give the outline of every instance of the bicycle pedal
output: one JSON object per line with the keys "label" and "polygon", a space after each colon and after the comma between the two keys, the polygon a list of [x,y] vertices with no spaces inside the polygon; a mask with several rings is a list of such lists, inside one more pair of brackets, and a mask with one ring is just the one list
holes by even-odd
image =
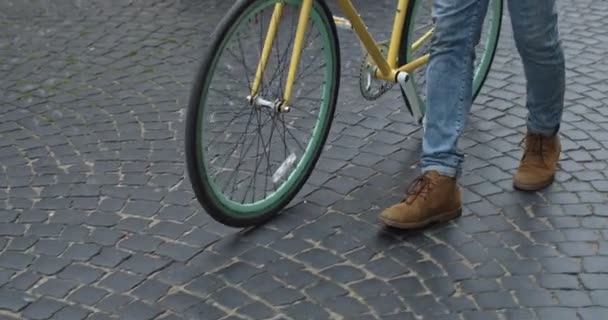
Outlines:
{"label": "bicycle pedal", "polygon": [[399,72],[396,78],[400,86],[401,93],[404,100],[407,108],[411,116],[413,117],[417,124],[421,124],[424,116],[421,111],[420,106],[414,86],[413,82],[411,80],[411,76],[406,72]]}

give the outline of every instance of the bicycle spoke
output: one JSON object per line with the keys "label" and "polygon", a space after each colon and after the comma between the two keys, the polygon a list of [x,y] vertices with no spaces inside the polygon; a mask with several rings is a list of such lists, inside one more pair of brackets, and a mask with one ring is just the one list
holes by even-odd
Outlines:
{"label": "bicycle spoke", "polygon": [[[255,111],[255,109],[252,109],[250,113],[249,119],[247,124],[246,127],[245,132],[243,132],[237,141],[233,149],[230,150],[227,155],[228,155],[228,159],[229,159],[236,149],[240,144],[241,139],[245,137],[245,136],[248,131],[249,125],[250,125],[253,114]],[[227,183],[228,186],[229,184],[235,174],[239,169],[241,164],[241,162],[240,161],[239,163],[233,172]],[[227,160],[226,160],[223,165],[224,169],[228,160]],[[244,149],[245,148],[241,148],[241,155]],[[222,188],[222,192],[226,191]],[[242,156],[238,157],[241,158]],[[236,180],[235,183],[236,185]],[[233,189],[234,191],[234,186]]]}
{"label": "bicycle spoke", "polygon": [[299,78],[300,81],[309,77],[313,74],[315,74],[312,72],[320,70],[326,67],[326,66],[325,62],[323,65],[317,66],[317,69],[313,69],[310,73],[306,74],[306,76],[303,75],[303,76]]}
{"label": "bicycle spoke", "polygon": [[[299,140],[295,137],[287,127],[283,118],[283,121],[281,122],[283,125],[284,131],[286,131],[294,140],[297,144],[299,148],[303,151],[307,150],[302,146],[302,145]],[[285,139],[283,140],[285,144],[286,142],[286,136],[284,136]]]}
{"label": "bicycle spoke", "polygon": [[[264,47],[264,18],[262,13],[258,14],[261,16],[261,21],[259,21],[259,28],[260,26],[259,33],[259,40],[258,45],[259,51],[259,59],[257,60],[261,61]],[[261,87],[260,88],[260,92],[264,92],[264,88],[266,88],[265,80],[266,76],[265,72],[262,72],[262,76],[260,80]]]}
{"label": "bicycle spoke", "polygon": [[[256,119],[258,123],[257,138],[258,136],[257,143],[257,150],[256,155],[255,166],[253,174],[249,184],[247,187],[241,203],[243,203],[246,199],[250,189],[253,185],[253,189],[252,202],[256,201],[255,200],[255,192],[257,177],[258,170],[263,160],[260,162],[260,156],[266,156],[269,165],[268,145],[265,145],[264,142],[262,131],[266,126],[270,120],[267,120],[262,123],[260,117],[262,112],[258,112]],[[259,152],[259,146],[261,142],[263,152],[261,155]],[[271,137],[273,130],[271,127]],[[267,170],[268,173],[268,167]]]}
{"label": "bicycle spoke", "polygon": [[[264,197],[267,197],[268,187],[268,178],[270,175],[272,167],[271,168],[270,158],[268,154],[266,154],[266,161],[267,159],[266,168],[265,184],[264,189]],[[273,135],[276,125],[276,124],[273,120],[273,122],[269,139],[267,146],[270,146],[272,143],[272,139]],[[276,184],[271,180],[273,183],[274,188],[276,189]]]}
{"label": "bicycle spoke", "polygon": [[[312,61],[308,62],[308,63],[300,73],[300,75],[302,74],[310,68],[310,66],[314,64],[320,56],[319,55],[315,55]],[[308,42],[312,39],[309,38],[311,33],[310,32],[307,36],[306,42]],[[320,33],[316,33],[318,34],[312,40],[318,39],[318,38],[320,35]]]}
{"label": "bicycle spoke", "polygon": [[302,97],[298,97],[298,100],[305,100],[313,102],[319,102],[323,101],[322,99],[318,98]]}
{"label": "bicycle spoke", "polygon": [[[277,67],[278,72],[281,76],[280,75],[280,85],[278,86],[279,90],[277,93],[280,97],[284,97],[284,88],[281,84],[284,84],[286,80],[286,73],[284,72],[286,68],[289,64],[290,59],[287,59],[288,55],[286,55],[283,60],[278,62]],[[295,14],[291,14],[291,29],[289,38],[290,40],[287,46],[286,51],[287,53],[292,52],[292,48],[294,43],[296,31],[295,29],[296,23]]]}
{"label": "bicycle spoke", "polygon": [[241,63],[241,64],[245,70],[245,77],[247,81],[247,85],[249,90],[251,90],[252,86],[250,78],[250,71],[245,61],[244,54],[240,37],[240,33],[237,33],[237,37],[238,41],[239,49],[241,55],[241,59],[238,58],[232,51],[227,48],[226,47],[226,51],[232,55],[237,61]]}
{"label": "bicycle spoke", "polygon": [[[311,90],[306,91],[304,95],[306,95],[310,94],[316,90],[319,90],[320,88],[321,87],[316,87],[312,86],[314,87],[310,89]],[[324,82],[323,84],[325,84]]]}
{"label": "bicycle spoke", "polygon": [[[228,126],[232,124],[237,118],[248,110],[249,109],[243,108],[236,116],[231,119],[227,125]],[[215,136],[212,140],[210,144],[211,145],[213,145],[216,141],[217,138],[223,134],[225,134],[225,132],[223,130],[222,132]]]}
{"label": "bicycle spoke", "polygon": [[238,100],[245,101],[247,100],[244,97],[238,96],[228,92],[229,91],[224,91],[220,89],[215,89],[217,88],[209,87],[210,91],[213,91],[217,93],[221,94],[226,97],[231,98],[238,101]]}
{"label": "bicycle spoke", "polygon": [[241,199],[241,203],[244,203],[247,197],[247,195],[253,184],[253,195],[252,202],[256,201],[255,200],[255,180],[257,176],[257,172],[259,167],[259,157],[256,155],[259,153],[260,135],[261,137],[260,130],[261,132],[260,123],[260,112],[256,112],[256,120],[258,124],[257,135],[257,148],[258,152],[256,152],[255,163],[255,168],[252,177],[254,179],[251,179],[249,184],[245,190],[245,193],[242,200]]}
{"label": "bicycle spoke", "polygon": [[[278,58],[277,65],[275,68],[274,72],[269,82],[269,86],[271,87],[274,82],[279,74],[282,78],[283,74],[281,71],[282,71],[280,67],[284,62],[288,60],[288,55],[290,51],[289,49],[291,48],[291,42],[285,49],[282,55]],[[283,79],[281,79],[278,88],[282,88],[281,85],[283,83]],[[280,96],[278,92],[274,93],[278,96]],[[277,55],[278,57],[278,53],[277,51]],[[282,97],[281,93],[280,97]]]}

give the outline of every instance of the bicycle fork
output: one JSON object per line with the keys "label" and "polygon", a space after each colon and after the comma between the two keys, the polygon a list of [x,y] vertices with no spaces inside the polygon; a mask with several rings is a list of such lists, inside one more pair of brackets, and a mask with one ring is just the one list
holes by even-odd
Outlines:
{"label": "bicycle fork", "polygon": [[285,85],[285,91],[282,100],[270,101],[264,99],[258,95],[266,67],[279,26],[281,17],[283,12],[284,4],[280,3],[275,4],[274,10],[266,36],[260,60],[257,69],[250,96],[248,98],[250,102],[256,104],[267,107],[271,107],[280,112],[288,112],[293,89],[294,82],[296,77],[308,24],[309,19],[314,0],[303,0],[297,26],[295,39],[291,57],[287,79]]}

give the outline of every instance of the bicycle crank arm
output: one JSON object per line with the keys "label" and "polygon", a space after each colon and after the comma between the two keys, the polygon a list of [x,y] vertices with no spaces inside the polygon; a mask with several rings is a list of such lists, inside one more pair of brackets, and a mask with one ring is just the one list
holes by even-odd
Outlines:
{"label": "bicycle crank arm", "polygon": [[411,80],[411,76],[406,72],[398,72],[396,79],[400,86],[402,96],[405,102],[407,108],[410,114],[418,124],[422,124],[422,121],[424,116],[420,108],[420,106],[415,90],[413,82]]}

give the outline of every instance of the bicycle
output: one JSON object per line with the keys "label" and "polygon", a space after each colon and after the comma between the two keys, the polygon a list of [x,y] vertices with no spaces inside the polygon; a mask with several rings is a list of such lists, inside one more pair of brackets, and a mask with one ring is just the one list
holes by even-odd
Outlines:
{"label": "bicycle", "polygon": [[[302,188],[316,165],[331,128],[337,100],[340,77],[340,57],[337,27],[354,30],[366,55],[361,65],[360,90],[365,99],[374,100],[381,96],[395,84],[399,86],[408,111],[417,124],[421,124],[425,114],[425,100],[422,88],[424,81],[424,66],[429,61],[428,43],[433,34],[432,19],[421,10],[430,8],[431,2],[423,0],[398,0],[390,42],[376,43],[350,0],[336,0],[345,17],[333,16],[324,0],[239,0],[232,7],[216,28],[206,59],[200,65],[191,94],[186,119],[185,146],[188,174],[197,199],[212,218],[225,225],[242,228],[261,224],[282,210]],[[496,50],[502,18],[503,0],[491,0],[484,26],[485,35],[476,48],[484,51],[477,55],[473,86],[474,99],[478,94],[489,71]],[[417,20],[422,20],[422,27],[416,27]]]}

